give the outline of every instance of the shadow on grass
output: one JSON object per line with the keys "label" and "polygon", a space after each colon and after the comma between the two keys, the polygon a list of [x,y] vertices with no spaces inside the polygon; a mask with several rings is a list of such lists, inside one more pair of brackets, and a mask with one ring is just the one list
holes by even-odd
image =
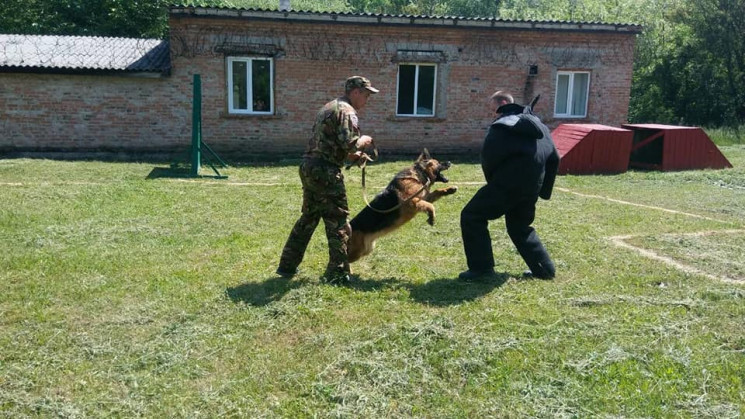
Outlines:
{"label": "shadow on grass", "polygon": [[193,175],[190,166],[180,165],[175,164],[168,167],[154,167],[145,179],[172,178],[198,178],[221,179],[227,179],[227,176],[219,174],[219,172],[214,172],[214,174],[205,174]]}
{"label": "shadow on grass", "polygon": [[186,178],[190,177],[190,168],[186,167],[154,167],[145,179],[170,178]]}
{"label": "shadow on grass", "polygon": [[499,273],[491,278],[476,282],[466,282],[458,279],[446,278],[437,279],[421,284],[413,284],[409,285],[411,298],[415,301],[425,304],[437,306],[447,306],[475,300],[486,295],[496,288],[501,287],[507,280],[510,276],[506,273]]}
{"label": "shadow on grass", "polygon": [[401,282],[398,278],[394,277],[379,279],[364,279],[354,274],[352,281],[344,286],[355,290],[367,292],[378,291],[385,288],[407,288],[407,286]]}
{"label": "shadow on grass", "polygon": [[[424,304],[436,306],[447,306],[475,300],[484,296],[505,283],[510,276],[506,273],[499,273],[493,277],[479,282],[465,282],[461,280],[449,278],[440,278],[421,284],[411,284],[394,277],[379,279],[366,279],[357,277],[349,283],[337,285],[368,293],[384,289],[397,288],[409,290],[411,300]],[[309,285],[308,281],[302,281],[280,277],[274,277],[261,282],[250,282],[226,289],[227,296],[235,303],[242,303],[254,306],[265,306],[273,302],[281,300],[285,294],[294,289]]]}
{"label": "shadow on grass", "polygon": [[305,285],[305,282],[281,277],[275,277],[256,283],[247,283],[234,287],[230,287],[226,289],[226,295],[235,303],[243,303],[254,306],[264,306],[281,299],[285,294],[291,290]]}
{"label": "shadow on grass", "polygon": [[386,288],[401,288],[409,290],[411,299],[417,302],[430,305],[441,306],[454,305],[475,300],[486,295],[506,282],[510,275],[506,273],[499,273],[492,278],[477,282],[465,282],[459,279],[447,278],[435,279],[422,284],[413,284],[402,281],[394,277],[373,280],[371,279],[357,278],[345,286],[356,290],[368,292],[376,291]]}

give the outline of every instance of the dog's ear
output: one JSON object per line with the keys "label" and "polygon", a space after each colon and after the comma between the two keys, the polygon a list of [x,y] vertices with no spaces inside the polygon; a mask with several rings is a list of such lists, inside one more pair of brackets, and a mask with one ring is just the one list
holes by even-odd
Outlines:
{"label": "dog's ear", "polygon": [[417,162],[431,159],[431,157],[427,149],[428,148],[424,148],[422,152],[419,156],[417,160],[416,159]]}

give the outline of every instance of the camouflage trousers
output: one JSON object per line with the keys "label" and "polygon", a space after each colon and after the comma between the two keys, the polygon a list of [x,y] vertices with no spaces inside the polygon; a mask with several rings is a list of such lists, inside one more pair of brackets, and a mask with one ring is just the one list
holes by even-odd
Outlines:
{"label": "camouflage trousers", "polygon": [[302,214],[295,224],[283,249],[279,265],[279,269],[286,272],[294,272],[302,260],[310,240],[320,220],[323,218],[329,251],[329,259],[326,274],[334,276],[348,274],[350,271],[347,253],[348,242],[351,234],[351,228],[347,220],[349,213],[344,178],[340,168],[315,159],[306,159],[300,166],[299,172],[303,190]]}

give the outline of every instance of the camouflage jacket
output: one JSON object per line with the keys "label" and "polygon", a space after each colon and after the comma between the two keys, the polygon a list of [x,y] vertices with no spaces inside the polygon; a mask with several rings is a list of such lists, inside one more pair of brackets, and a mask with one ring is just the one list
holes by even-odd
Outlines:
{"label": "camouflage jacket", "polygon": [[318,112],[313,128],[313,135],[309,142],[304,157],[309,158],[317,158],[340,168],[343,166],[348,154],[356,150],[356,143],[361,135],[356,111],[346,98],[342,97],[329,102]]}

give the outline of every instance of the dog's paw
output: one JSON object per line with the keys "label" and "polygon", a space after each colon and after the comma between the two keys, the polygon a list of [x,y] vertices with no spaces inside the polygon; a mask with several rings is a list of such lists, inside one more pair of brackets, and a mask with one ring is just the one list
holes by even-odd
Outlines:
{"label": "dog's paw", "polygon": [[447,188],[446,187],[445,191],[447,195],[453,194],[457,192],[458,188],[457,186],[451,186]]}

